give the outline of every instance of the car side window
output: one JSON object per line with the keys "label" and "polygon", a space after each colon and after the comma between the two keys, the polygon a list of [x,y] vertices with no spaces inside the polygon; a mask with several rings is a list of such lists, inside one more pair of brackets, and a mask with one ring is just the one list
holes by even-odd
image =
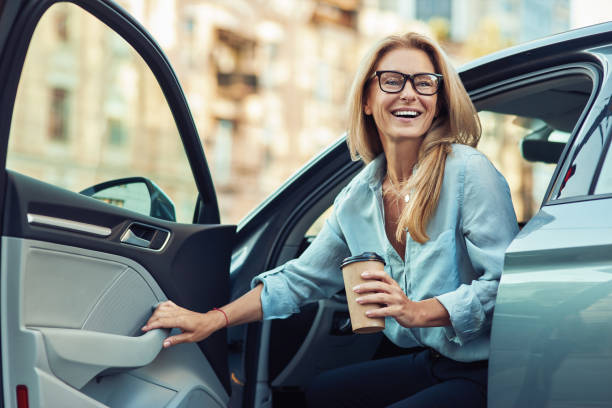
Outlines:
{"label": "car side window", "polygon": [[159,187],[174,206],[177,221],[192,223],[197,196],[197,190],[177,127],[159,84],[147,65],[137,52],[123,39],[107,26],[82,9],[70,3],[57,3],[48,9],[39,22],[31,40],[18,88],[12,119],[6,168],[78,193],[94,185],[112,180],[126,178],[144,178],[134,188],[121,190],[122,184],[114,187],[120,194],[110,197],[104,194],[92,195],[108,203],[126,207],[156,217],[151,208],[151,204],[138,202],[144,190]]}
{"label": "car side window", "polygon": [[597,164],[599,161],[604,144],[604,135],[603,130],[598,127],[581,141],[576,141],[577,147],[559,175],[555,188],[550,199],[555,200],[575,197],[586,196],[590,194],[590,188]]}
{"label": "car side window", "polygon": [[[595,103],[592,112],[599,110],[597,117],[585,121],[583,134],[573,141],[573,147],[558,175],[548,200],[580,199],[593,194],[600,194],[594,188],[593,181],[595,176],[606,145],[606,140],[612,129],[611,114],[609,108]],[[603,188],[603,184],[598,186],[599,192]]]}
{"label": "car side window", "polygon": [[[608,150],[601,167],[596,186],[595,187],[594,194],[598,195],[603,194],[612,194],[612,149],[610,144],[610,140],[608,140]],[[607,122],[609,122],[609,126],[612,125],[612,117],[608,117]],[[609,139],[612,138],[612,132],[610,132],[608,136]]]}
{"label": "car side window", "polygon": [[518,115],[500,113],[489,111],[480,111],[479,115],[482,126],[482,136],[478,147],[504,176],[508,182],[515,211],[520,224],[528,222],[539,209],[556,166],[556,162],[551,160],[547,162],[542,160],[530,161],[524,157],[524,152],[521,148],[521,142],[526,139],[542,133],[547,133],[547,141],[556,141],[562,148],[570,137],[569,133],[558,130],[554,130],[541,120]]}
{"label": "car side window", "polygon": [[[594,68],[587,64],[547,69],[531,74],[496,93],[477,95],[476,105],[479,110],[483,128],[483,137],[479,147],[484,151],[507,179],[509,183],[516,212],[519,223],[527,222],[538,211],[540,204],[559,198],[548,192],[551,180],[572,133],[592,98],[594,87]],[[593,173],[587,168],[580,168],[580,174],[574,178],[566,191],[576,195],[586,194]],[[585,161],[600,149],[589,145],[581,153]],[[487,146],[489,141],[495,142]],[[583,181],[588,177],[588,182]]]}
{"label": "car side window", "polygon": [[306,237],[314,237],[318,235],[322,229],[324,225],[326,219],[332,214],[333,210],[333,204],[321,214],[314,222],[309,228],[305,234]]}

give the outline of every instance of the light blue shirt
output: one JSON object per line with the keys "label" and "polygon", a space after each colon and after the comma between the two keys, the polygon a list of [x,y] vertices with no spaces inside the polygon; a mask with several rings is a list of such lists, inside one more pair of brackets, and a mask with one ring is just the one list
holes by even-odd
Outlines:
{"label": "light blue shirt", "polygon": [[261,296],[264,319],[284,318],[299,311],[300,306],[324,298],[329,298],[344,288],[340,264],[345,257],[372,251],[382,256],[386,263],[385,270],[399,284],[410,299],[416,301],[436,297],[450,314],[451,327],[407,328],[400,326],[394,318],[387,317],[384,333],[392,342],[401,347],[427,346],[454,360],[467,362],[488,359],[491,321],[506,248],[518,231],[517,222],[506,181],[483,154],[469,146],[454,144],[446,162],[443,183],[438,206],[427,227],[428,241],[421,245],[406,234],[405,263],[389,242],[385,232],[382,193],[382,182],[386,169],[385,156],[381,155],[366,166],[337,196],[331,215],[314,241],[300,257],[254,278],[252,287],[263,281],[264,286]]}

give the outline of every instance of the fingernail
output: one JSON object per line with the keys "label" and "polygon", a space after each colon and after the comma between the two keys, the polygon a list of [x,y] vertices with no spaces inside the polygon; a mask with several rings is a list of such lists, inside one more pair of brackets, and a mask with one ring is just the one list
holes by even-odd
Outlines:
{"label": "fingernail", "polygon": [[370,275],[370,273],[368,272],[364,272],[360,275],[363,277],[366,277]]}
{"label": "fingernail", "polygon": [[353,291],[357,291],[362,287],[359,285],[357,285],[353,287]]}
{"label": "fingernail", "polygon": [[168,340],[166,340],[165,342],[164,340],[163,346],[165,347],[169,347],[171,344],[172,343]]}
{"label": "fingernail", "polygon": [[357,298],[356,301],[358,303],[362,303],[363,299],[361,298]]}
{"label": "fingernail", "polygon": [[373,314],[372,313],[371,311],[366,311],[365,315],[369,317]]}

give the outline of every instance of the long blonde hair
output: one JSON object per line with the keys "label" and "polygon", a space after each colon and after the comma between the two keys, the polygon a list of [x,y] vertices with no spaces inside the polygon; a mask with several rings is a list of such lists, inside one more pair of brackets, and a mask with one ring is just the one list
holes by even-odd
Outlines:
{"label": "long blonde hair", "polygon": [[384,151],[372,116],[365,114],[363,109],[368,85],[380,60],[390,51],[400,48],[409,48],[422,50],[428,55],[437,73],[443,74],[442,87],[438,94],[437,115],[430,128],[425,135],[418,154],[417,165],[418,169],[401,188],[403,195],[410,192],[410,200],[401,213],[396,232],[396,237],[400,243],[404,241],[404,231],[407,229],[413,239],[422,244],[429,239],[426,228],[437,207],[443,180],[446,157],[451,151],[451,144],[458,143],[475,147],[480,139],[481,127],[477,113],[458,75],[439,46],[432,40],[421,34],[411,32],[406,34],[388,36],[379,42],[366,56],[359,67],[351,88],[348,102],[349,118],[348,144],[353,160],[361,159],[367,164]]}

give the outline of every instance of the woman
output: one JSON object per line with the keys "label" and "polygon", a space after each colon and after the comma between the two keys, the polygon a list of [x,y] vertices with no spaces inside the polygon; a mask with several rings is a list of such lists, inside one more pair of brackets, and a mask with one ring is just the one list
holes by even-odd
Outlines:
{"label": "woman", "polygon": [[518,230],[507,184],[487,159],[474,148],[480,138],[480,124],[475,110],[457,75],[437,45],[421,34],[385,37],[368,55],[358,71],[350,95],[350,125],[348,141],[352,156],[363,160],[367,165],[336,198],[333,213],[316,239],[301,257],[255,278],[250,292],[220,309],[200,314],[183,309],[169,302],[160,305],[144,328],[179,327],[184,333],[166,339],[164,346],[203,339],[219,328],[261,319],[284,318],[297,311],[305,303],[333,295],[344,287],[339,267],[343,258],[367,251],[378,252],[386,262],[385,272],[369,271],[362,276],[370,282],[353,288],[360,296],[357,302],[381,304],[385,307],[367,313],[373,317],[386,316],[385,335],[398,346],[409,349],[409,354],[359,364],[324,373],[315,380],[307,394],[310,406],[392,406],[396,407],[431,406],[486,406],[486,383],[490,325],[505,249]]}

